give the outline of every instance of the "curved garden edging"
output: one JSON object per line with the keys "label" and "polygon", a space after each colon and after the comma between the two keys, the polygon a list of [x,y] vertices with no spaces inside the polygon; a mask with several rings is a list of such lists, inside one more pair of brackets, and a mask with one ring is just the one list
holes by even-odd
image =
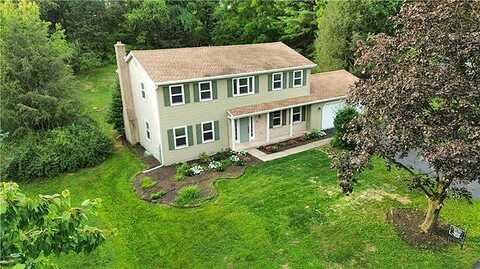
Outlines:
{"label": "curved garden edging", "polygon": [[[218,192],[216,184],[218,181],[238,178],[242,176],[249,167],[261,162],[261,161],[249,155],[244,165],[231,165],[221,172],[215,171],[207,171],[199,175],[193,176],[186,176],[182,181],[175,181],[175,166],[171,166],[161,167],[152,171],[146,172],[140,172],[134,176],[133,187],[138,197],[148,202],[170,206],[178,208],[193,208],[198,207],[218,196]],[[201,196],[192,203],[180,204],[176,203],[176,199],[178,191],[185,187],[196,185],[200,190]],[[163,192],[160,198],[156,199],[152,198],[152,194]],[[141,187],[147,180],[148,188]]]}

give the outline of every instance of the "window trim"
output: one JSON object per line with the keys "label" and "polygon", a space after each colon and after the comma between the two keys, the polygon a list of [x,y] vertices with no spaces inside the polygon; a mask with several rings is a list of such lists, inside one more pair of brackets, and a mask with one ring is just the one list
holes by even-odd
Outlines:
{"label": "window trim", "polygon": [[[292,110],[292,123],[295,124],[301,123],[303,121],[302,117],[303,113],[302,114],[303,107],[301,106],[297,107],[293,107]],[[294,116],[297,114],[299,115],[299,119],[298,121],[294,121]],[[300,112],[296,113],[293,111],[297,108],[299,108],[299,111]]]}
{"label": "window trim", "polygon": [[[188,137],[188,129],[186,125],[184,126],[174,127],[173,130],[174,149],[176,150],[185,148],[189,146]],[[186,144],[182,146],[177,146],[177,138],[182,138],[185,137]],[[184,129],[185,131],[185,135],[177,137],[176,132],[177,129]]]}
{"label": "window trim", "polygon": [[[214,121],[205,121],[207,122],[202,122],[201,124],[202,140],[202,144],[209,143],[211,143],[215,141],[215,130]],[[211,123],[212,128],[211,131],[206,131],[212,133],[212,139],[210,140],[204,140],[204,135],[205,133],[204,128],[204,124],[209,124],[207,123]]]}
{"label": "window trim", "polygon": [[[283,118],[282,120],[283,115],[282,110],[276,110],[278,111],[273,111],[271,117],[272,115],[272,128],[278,128],[282,126],[282,122]],[[274,123],[275,117],[274,118],[274,113],[275,113],[277,112],[279,113],[279,117],[280,121],[279,125],[275,125]]]}
{"label": "window trim", "polygon": [[[233,78],[232,81],[232,95],[235,97],[249,95],[251,95],[255,93],[255,76],[245,76],[243,77]],[[247,79],[247,83],[249,87],[248,92],[246,93],[241,94],[240,91],[240,80],[243,79]],[[252,80],[252,85],[250,85],[250,77]],[[235,93],[235,83],[236,85],[237,93]]]}
{"label": "window trim", "polygon": [[[304,77],[303,70],[295,70],[294,72],[293,70],[292,83],[293,87],[302,87],[303,85],[303,81]],[[300,79],[300,84],[295,84],[295,78],[296,80],[295,74],[296,74],[299,73],[301,74]]]}
{"label": "window trim", "polygon": [[145,136],[147,140],[151,141],[151,137],[150,126],[149,122],[145,120],[145,135],[147,136]]}
{"label": "window trim", "polygon": [[[272,90],[276,91],[284,89],[283,88],[283,72],[277,72],[272,74]],[[280,86],[279,88],[275,88],[275,82],[280,82]],[[279,75],[278,74],[280,75],[280,81],[276,80],[275,79],[275,75]]]}
{"label": "window trim", "polygon": [[[169,87],[170,105],[173,106],[184,105],[185,103],[185,96],[184,85],[182,84],[177,84],[173,85],[170,85]],[[179,86],[181,87],[181,91],[182,101],[181,103],[173,103],[173,96],[178,96],[181,94],[172,94],[172,89],[173,87],[177,87]]]}
{"label": "window trim", "polygon": [[[203,81],[198,83],[198,87],[199,93],[198,92],[199,97],[199,101],[202,102],[211,101],[213,100],[213,96],[212,81]],[[202,99],[202,89],[201,86],[203,84],[208,84],[209,86],[210,98],[208,99]],[[207,90],[204,90],[203,92],[207,92]]]}

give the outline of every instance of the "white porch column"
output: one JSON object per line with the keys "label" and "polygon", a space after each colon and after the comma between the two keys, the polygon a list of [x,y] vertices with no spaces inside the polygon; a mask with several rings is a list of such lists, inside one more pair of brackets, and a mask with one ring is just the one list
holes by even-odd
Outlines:
{"label": "white porch column", "polygon": [[268,143],[270,140],[270,125],[269,127],[270,119],[270,113],[268,112],[265,114],[267,115],[266,118],[266,142]]}
{"label": "white porch column", "polygon": [[293,108],[290,108],[289,113],[290,122],[289,120],[290,127],[290,137],[294,136],[293,135]]}
{"label": "white porch column", "polygon": [[235,134],[236,136],[235,129],[235,119],[230,119],[231,123],[231,141],[232,143],[231,150],[233,150],[234,152],[235,148]]}

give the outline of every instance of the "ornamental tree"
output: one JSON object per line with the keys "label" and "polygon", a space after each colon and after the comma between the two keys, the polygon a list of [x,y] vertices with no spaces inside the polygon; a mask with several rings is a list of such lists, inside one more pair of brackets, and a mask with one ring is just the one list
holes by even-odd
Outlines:
{"label": "ornamental tree", "polygon": [[94,214],[100,199],[84,201],[80,207],[71,207],[69,191],[64,191],[60,194],[48,195],[40,195],[35,199],[29,198],[24,194],[20,192],[19,186],[15,183],[2,182],[0,186],[0,250],[0,267],[16,265],[23,265],[29,268],[47,267],[52,265],[47,258],[50,254],[57,254],[72,252],[89,252],[93,250],[105,241],[105,231],[87,225],[87,214]]}
{"label": "ornamental tree", "polygon": [[418,1],[405,3],[400,12],[393,20],[396,25],[396,33],[393,37],[381,33],[358,45],[356,65],[361,68],[363,77],[350,92],[348,99],[349,103],[362,107],[363,112],[350,125],[345,137],[357,145],[353,150],[341,153],[334,157],[333,166],[338,169],[340,185],[345,193],[350,193],[359,173],[366,167],[371,156],[376,154],[393,163],[395,159],[413,150],[418,152],[434,171],[430,175],[425,175],[404,166],[411,174],[411,187],[422,191],[429,202],[424,222],[418,227],[424,232],[431,232],[436,224],[445,199],[454,195],[471,198],[469,192],[463,188],[467,182],[480,181],[480,2],[459,0],[455,1]]}

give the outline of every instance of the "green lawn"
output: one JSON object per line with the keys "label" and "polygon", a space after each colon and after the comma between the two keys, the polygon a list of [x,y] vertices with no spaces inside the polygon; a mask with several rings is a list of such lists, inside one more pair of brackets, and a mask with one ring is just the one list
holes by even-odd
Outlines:
{"label": "green lawn", "polygon": [[[387,172],[381,160],[375,160],[373,169],[364,173],[352,196],[347,197],[338,192],[335,172],[330,169],[328,156],[322,150],[314,150],[249,168],[243,177],[218,182],[219,197],[197,209],[179,209],[150,204],[137,198],[132,188],[132,176],[144,167],[139,160],[123,147],[117,147],[113,156],[101,165],[41,182],[31,183],[23,186],[28,193],[53,193],[69,188],[76,203],[88,198],[100,197],[103,201],[99,214],[91,220],[96,225],[107,228],[116,228],[119,235],[108,239],[107,243],[89,255],[66,255],[56,259],[61,268],[281,268],[284,264],[291,268],[470,268],[480,255],[480,201],[471,205],[465,202],[449,201],[442,210],[442,216],[449,221],[467,229],[469,238],[463,251],[456,246],[440,251],[428,251],[411,248],[398,238],[390,224],[384,218],[391,207],[425,207],[424,198],[418,193],[411,193],[400,179],[406,177],[402,171],[395,170]],[[105,129],[112,133],[111,128],[103,121],[110,97],[110,85],[113,81],[114,71],[112,66],[96,70],[81,76],[79,90],[88,113],[101,122]],[[411,203],[404,206],[400,201],[407,198]]]}

